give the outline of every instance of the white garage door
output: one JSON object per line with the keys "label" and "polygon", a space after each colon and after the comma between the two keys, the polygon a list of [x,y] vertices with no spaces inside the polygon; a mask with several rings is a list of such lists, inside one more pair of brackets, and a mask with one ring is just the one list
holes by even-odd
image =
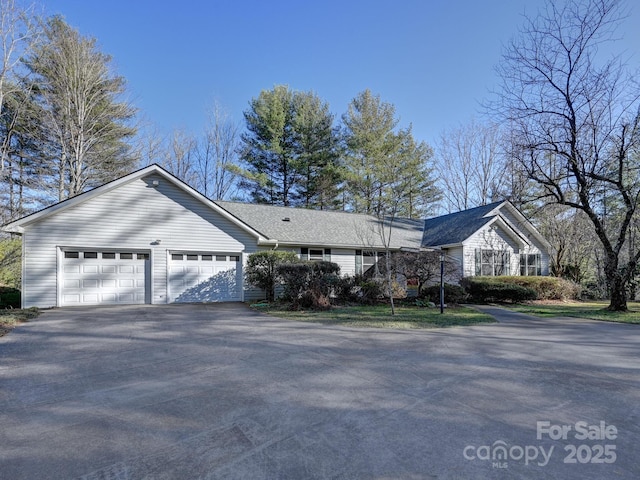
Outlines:
{"label": "white garage door", "polygon": [[206,302],[241,301],[241,263],[239,254],[217,253],[200,253],[176,252],[170,254],[169,265],[169,294],[170,302]]}
{"label": "white garage door", "polygon": [[62,263],[60,289],[60,296],[61,306],[115,304],[145,304],[148,300],[147,290],[148,284],[147,277],[150,270],[149,253],[144,252],[124,251],[67,250],[62,253]]}

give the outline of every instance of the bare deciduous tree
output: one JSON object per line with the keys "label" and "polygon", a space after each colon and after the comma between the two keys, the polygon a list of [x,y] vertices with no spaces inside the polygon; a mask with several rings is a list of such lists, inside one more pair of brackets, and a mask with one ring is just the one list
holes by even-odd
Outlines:
{"label": "bare deciduous tree", "polygon": [[161,165],[174,175],[192,187],[196,188],[197,184],[196,159],[197,141],[194,136],[179,130],[173,131],[162,157]]}
{"label": "bare deciduous tree", "polygon": [[[37,37],[33,19],[33,6],[23,8],[17,4],[15,0],[0,0],[0,114],[4,113],[5,97],[14,92],[19,88],[14,78],[21,59],[29,50]],[[0,179],[5,170],[5,163],[8,146],[6,138],[4,138],[1,145],[0,154]]]}
{"label": "bare deciduous tree", "polygon": [[436,148],[436,166],[440,180],[443,193],[444,207],[449,213],[488,204],[496,200],[504,193],[505,169],[505,161],[500,146],[500,139],[498,128],[494,125],[476,123],[473,119],[470,123],[452,129],[442,133]]}
{"label": "bare deciduous tree", "polygon": [[[560,5],[549,0],[538,16],[527,19],[518,36],[507,46],[498,69],[502,82],[499,99],[494,106],[514,132],[514,154],[527,175],[541,187],[540,197],[548,202],[562,204],[583,211],[589,219],[604,251],[604,269],[610,294],[610,310],[627,311],[626,286],[636,269],[640,255],[638,247],[625,262],[622,257],[640,197],[640,161],[633,154],[640,142],[639,114],[640,89],[624,63],[615,57],[603,60],[599,48],[613,39],[615,30],[625,13],[619,0],[568,0]],[[614,223],[603,207],[603,197],[614,203],[620,209],[618,218]]]}
{"label": "bare deciduous tree", "polygon": [[236,186],[235,182],[237,175],[232,167],[238,165],[239,126],[231,121],[228,116],[216,102],[209,114],[208,123],[205,133],[198,145],[196,155],[196,167],[198,187],[204,195],[215,200],[225,199],[231,194]]}

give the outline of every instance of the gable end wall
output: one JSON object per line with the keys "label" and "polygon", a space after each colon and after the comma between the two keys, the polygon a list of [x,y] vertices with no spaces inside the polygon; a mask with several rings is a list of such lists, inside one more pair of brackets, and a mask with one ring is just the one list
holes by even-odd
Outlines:
{"label": "gable end wall", "polygon": [[[256,239],[246,232],[164,178],[159,175],[150,175],[141,179],[135,180],[66,210],[57,213],[26,227],[23,237],[24,253],[23,306],[53,307],[58,305],[57,291],[59,253],[62,248],[69,247],[96,249],[128,249],[145,250],[151,252],[152,272],[152,303],[167,303],[167,261],[169,253],[174,250],[186,251],[242,253],[245,260],[247,254],[257,250]],[[152,181],[157,180],[160,184],[154,188]],[[154,246],[155,240],[160,240],[160,244]]]}

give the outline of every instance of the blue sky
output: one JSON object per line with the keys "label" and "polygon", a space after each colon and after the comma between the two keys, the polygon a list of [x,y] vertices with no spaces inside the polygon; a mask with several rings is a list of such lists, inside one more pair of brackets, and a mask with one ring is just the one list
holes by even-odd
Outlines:
{"label": "blue sky", "polygon": [[[411,0],[382,1],[204,0],[166,1],[162,0],[44,0],[45,15],[60,14],[84,35],[95,37],[101,51],[111,55],[116,72],[127,79],[131,100],[140,110],[142,116],[163,134],[179,128],[198,135],[204,127],[207,109],[217,100],[235,120],[240,122],[251,98],[277,84],[285,84],[296,90],[312,90],[330,104],[331,111],[338,116],[345,112],[351,99],[367,87],[395,106],[402,127],[413,125],[415,138],[433,144],[442,130],[468,121],[480,112],[480,103],[497,83],[493,68],[499,60],[502,46],[515,34],[525,11],[531,15],[543,4],[541,0]],[[635,8],[621,30],[621,48],[634,55],[632,63],[639,64],[640,46],[639,9]]]}

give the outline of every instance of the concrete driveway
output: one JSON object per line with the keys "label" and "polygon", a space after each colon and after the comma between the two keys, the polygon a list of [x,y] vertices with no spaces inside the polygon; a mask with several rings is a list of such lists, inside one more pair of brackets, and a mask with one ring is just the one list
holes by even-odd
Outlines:
{"label": "concrete driveway", "polygon": [[219,304],[67,309],[52,310],[0,339],[0,478],[7,479],[427,479],[528,478],[561,479],[640,479],[640,326],[573,320],[542,320],[492,311],[502,319],[500,324],[437,330],[399,331],[345,328],[281,321],[251,311],[241,304]]}

